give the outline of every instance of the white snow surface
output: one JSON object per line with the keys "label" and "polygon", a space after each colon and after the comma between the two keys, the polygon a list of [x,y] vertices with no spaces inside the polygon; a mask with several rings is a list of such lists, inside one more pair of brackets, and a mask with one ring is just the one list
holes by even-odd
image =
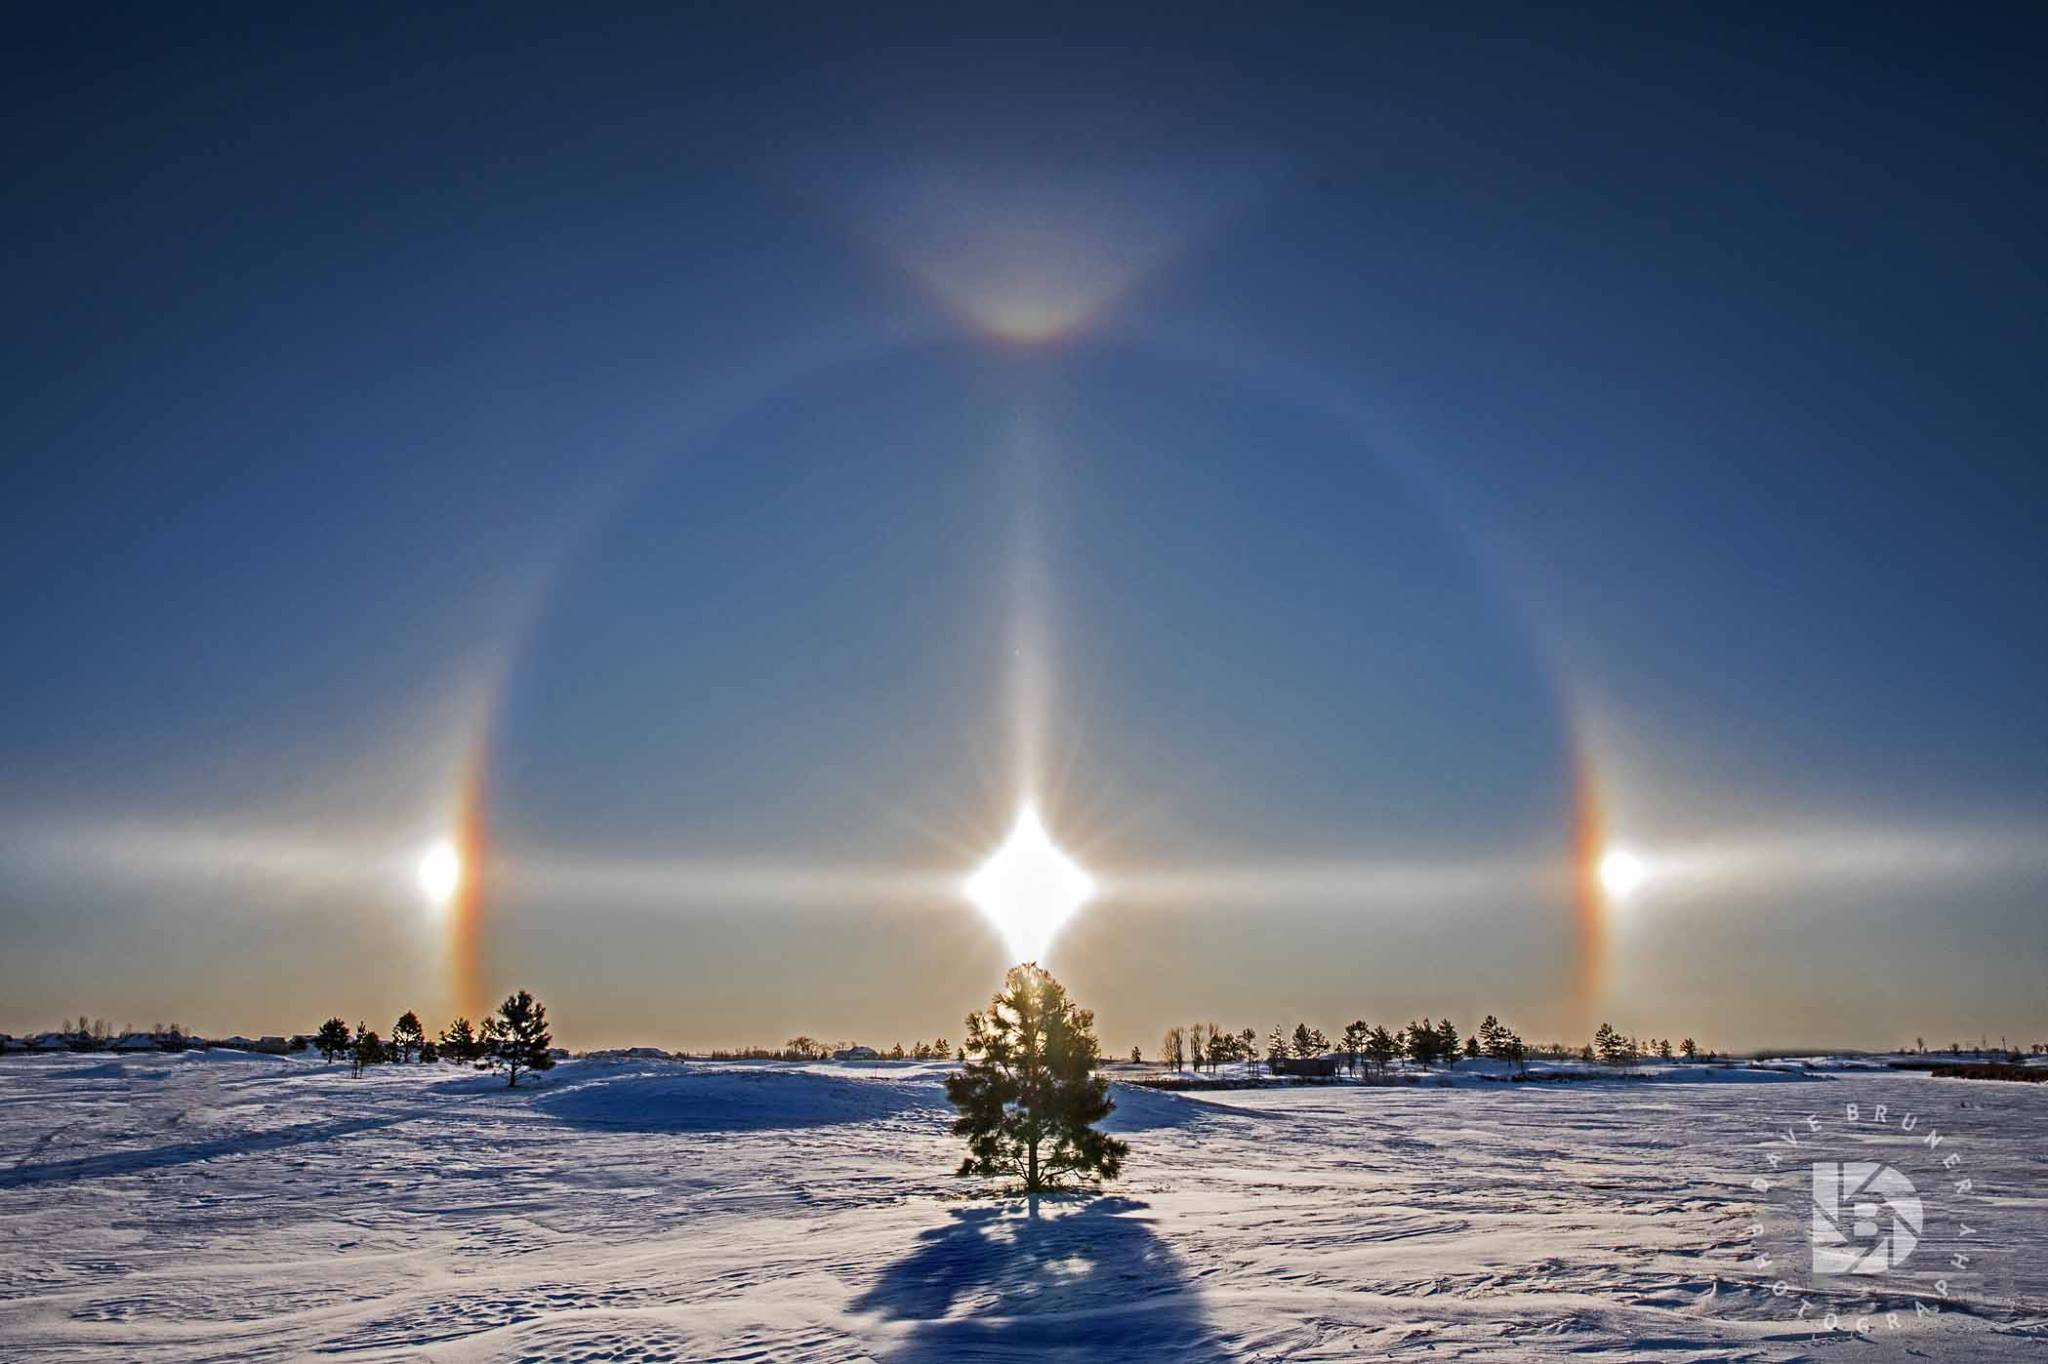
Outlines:
{"label": "white snow surface", "polygon": [[[1738,1075],[1673,1065],[1651,1082],[1275,1087],[1173,1095],[1119,1085],[1112,1125],[1132,1146],[1126,1173],[1098,1196],[1022,1202],[952,1176],[962,1148],[947,1132],[942,1065],[818,1066],[570,1061],[509,1092],[499,1080],[444,1067],[378,1067],[363,1078],[306,1060],[218,1052],[143,1057],[55,1056],[0,1060],[0,1360],[1044,1360],[2041,1359],[2048,1347],[2048,1088],[1858,1070]],[[1884,1329],[1825,1332],[1751,1264],[1752,1178],[1772,1132],[1849,1103],[1926,1113],[1964,1150],[1981,1191],[1980,1250],[2007,1265],[1998,1292]]]}

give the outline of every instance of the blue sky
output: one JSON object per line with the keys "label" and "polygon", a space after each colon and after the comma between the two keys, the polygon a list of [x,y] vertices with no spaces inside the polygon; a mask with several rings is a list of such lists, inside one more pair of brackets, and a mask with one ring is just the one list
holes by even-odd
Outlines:
{"label": "blue sky", "polygon": [[[1608,789],[1611,833],[1673,872],[1616,913],[1604,1016],[1735,1044],[2041,1032],[2048,757],[2044,514],[2042,36],[2025,16],[1816,11],[1373,14],[700,15],[226,11],[209,17],[110,8],[24,20],[7,48],[9,429],[0,504],[0,916],[0,1028],[45,1027],[63,1012],[283,1030],[316,984],[347,1014],[440,1007],[439,931],[400,869],[445,827],[464,759],[488,739],[493,847],[510,862],[968,867],[1007,825],[1022,778],[1010,740],[1022,602],[1045,675],[1043,791],[1059,838],[1099,871],[1419,862],[1452,869],[1568,855],[1577,748]],[[960,905],[626,899],[563,874],[524,894],[508,873],[490,907],[492,969],[553,999],[574,1039],[703,1042],[936,1033],[989,989],[1001,948]],[[1242,1025],[1493,1011],[1568,1033],[1569,913],[1540,872],[1461,907],[1289,895],[1283,875],[1195,902],[1098,904],[1053,955],[1119,1040],[1195,1013]]]}

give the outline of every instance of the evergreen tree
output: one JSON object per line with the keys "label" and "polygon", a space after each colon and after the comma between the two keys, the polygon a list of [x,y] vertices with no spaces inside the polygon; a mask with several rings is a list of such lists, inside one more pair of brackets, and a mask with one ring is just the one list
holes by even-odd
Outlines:
{"label": "evergreen tree", "polygon": [[1660,1059],[1671,1060],[1674,1054],[1672,1045],[1669,1039],[1665,1038],[1660,1041],[1657,1048]]}
{"label": "evergreen tree", "polygon": [[1591,1050],[1602,1064],[1613,1065],[1627,1064],[1635,1060],[1635,1049],[1632,1043],[1609,1024],[1603,1022],[1596,1032]]}
{"label": "evergreen tree", "polygon": [[1688,1036],[1680,1043],[1680,1053],[1686,1060],[1693,1060],[1697,1058],[1698,1050],[1695,1040]]}
{"label": "evergreen tree", "polygon": [[1295,1057],[1305,1059],[1316,1054],[1313,1036],[1305,1023],[1297,1023],[1292,1034],[1292,1049]]}
{"label": "evergreen tree", "polygon": [[367,1028],[366,1024],[359,1022],[350,1046],[350,1053],[353,1075],[358,1079],[366,1067],[382,1063],[386,1058],[382,1041],[376,1032]]}
{"label": "evergreen tree", "polygon": [[350,1029],[340,1017],[331,1017],[321,1024],[315,1035],[314,1045],[326,1061],[331,1062],[348,1053],[352,1044]]}
{"label": "evergreen tree", "polygon": [[1266,1044],[1266,1058],[1270,1068],[1277,1069],[1274,1063],[1288,1055],[1288,1045],[1283,1025],[1276,1023],[1268,1036]]}
{"label": "evergreen tree", "polygon": [[1466,1058],[1476,1059],[1482,1054],[1477,1036],[1469,1036],[1465,1039],[1464,1048]]}
{"label": "evergreen tree", "polygon": [[506,1070],[509,1087],[516,1087],[518,1076],[525,1071],[550,1069],[555,1062],[548,1049],[552,1039],[547,1026],[545,1006],[523,989],[505,999],[495,1016],[485,1022],[481,1039],[484,1060],[490,1068]]}
{"label": "evergreen tree", "polygon": [[1355,1076],[1359,1071],[1366,1038],[1369,1034],[1369,1027],[1361,1020],[1355,1020],[1346,1026],[1341,1039],[1341,1047],[1347,1059],[1347,1069]]}
{"label": "evergreen tree", "polygon": [[1426,1017],[1419,1023],[1411,1021],[1405,1033],[1406,1046],[1409,1057],[1426,1070],[1436,1058],[1439,1034],[1431,1020]]}
{"label": "evergreen tree", "polygon": [[1473,1039],[1468,1039],[1467,1052],[1472,1055],[1472,1042],[1477,1041],[1479,1053],[1491,1059],[1513,1061],[1519,1070],[1526,1069],[1527,1047],[1523,1040],[1494,1016],[1488,1014]]}
{"label": "evergreen tree", "polygon": [[1129,1059],[1132,1064],[1142,1064],[1143,1061],[1141,1047],[1137,1045],[1132,1045]]}
{"label": "evergreen tree", "polygon": [[1391,1063],[1400,1052],[1400,1045],[1394,1034],[1383,1025],[1375,1025],[1367,1034],[1364,1043],[1364,1048],[1376,1071],[1383,1075]]}
{"label": "evergreen tree", "polygon": [[1436,1050],[1438,1057],[1454,1068],[1459,1056],[1461,1044],[1460,1034],[1450,1019],[1447,1017],[1438,1023]]}
{"label": "evergreen tree", "polygon": [[1058,981],[1034,963],[1013,967],[986,1011],[968,1016],[967,1062],[961,1073],[947,1077],[948,1097],[960,1113],[951,1130],[968,1141],[969,1153],[957,1173],[964,1176],[1022,1177],[1026,1191],[1035,1193],[1058,1183],[1064,1176],[1115,1178],[1128,1147],[1093,1126],[1113,1110],[1106,1078],[1098,1074],[1099,1055],[1091,1011],[1075,1007]]}
{"label": "evergreen tree", "polygon": [[459,1064],[467,1064],[476,1060],[480,1054],[478,1038],[474,1027],[466,1017],[457,1016],[440,1035],[440,1050],[443,1056]]}
{"label": "evergreen tree", "polygon": [[391,1044],[399,1061],[410,1062],[417,1060],[420,1052],[426,1041],[424,1030],[416,1013],[410,1009],[402,1014],[394,1025],[391,1037]]}

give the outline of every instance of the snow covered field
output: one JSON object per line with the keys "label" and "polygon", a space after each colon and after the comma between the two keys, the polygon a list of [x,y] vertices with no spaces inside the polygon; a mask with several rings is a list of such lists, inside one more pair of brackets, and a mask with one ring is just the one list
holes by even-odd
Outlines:
{"label": "snow covered field", "polygon": [[[362,1079],[303,1060],[195,1052],[181,1056],[11,1058],[0,1065],[0,1358],[11,1360],[387,1359],[498,1360],[1235,1360],[1417,1358],[2048,1358],[2048,1088],[1857,1071],[1703,1082],[1381,1088],[1313,1087],[1180,1095],[1119,1089],[1115,1125],[1132,1145],[1126,1176],[1100,1198],[1021,1204],[978,1196],[956,1179],[938,1066],[814,1067],[567,1063],[520,1092],[446,1067],[381,1067]],[[1979,1263],[1997,1265],[1982,1293],[1925,1317],[1894,1293],[1895,1325],[1828,1333],[1754,1268],[1757,1175],[1773,1134],[1848,1106],[1919,1114],[1966,1158]],[[1925,1179],[1931,1228],[1942,1192]]]}

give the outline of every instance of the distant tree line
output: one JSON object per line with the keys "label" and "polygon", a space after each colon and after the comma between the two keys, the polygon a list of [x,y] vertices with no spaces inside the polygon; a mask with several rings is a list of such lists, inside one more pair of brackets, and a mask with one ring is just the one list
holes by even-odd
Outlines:
{"label": "distant tree line", "polygon": [[[1165,1030],[1157,1062],[1174,1070],[1215,1071],[1222,1065],[1250,1063],[1262,1059],[1275,1072],[1293,1062],[1335,1055],[1350,1074],[1384,1076],[1398,1060],[1424,1068],[1456,1066],[1460,1060],[1484,1058],[1510,1063],[1523,1072],[1532,1058],[1573,1059],[1627,1067],[1646,1059],[1714,1059],[1714,1052],[1703,1052],[1690,1036],[1675,1044],[1668,1038],[1629,1037],[1603,1021],[1589,1044],[1533,1044],[1489,1013],[1472,1035],[1463,1035],[1451,1019],[1422,1019],[1397,1028],[1355,1020],[1345,1026],[1334,1043],[1321,1029],[1303,1022],[1273,1025],[1260,1050],[1256,1030],[1229,1031],[1214,1023],[1176,1025]],[[1132,1047],[1129,1058],[1134,1063],[1144,1062],[1142,1047]]]}
{"label": "distant tree line", "polygon": [[387,1039],[361,1021],[351,1030],[343,1018],[334,1015],[323,1022],[312,1036],[312,1045],[328,1062],[347,1060],[353,1076],[360,1078],[368,1067],[386,1064],[422,1064],[443,1062],[505,1073],[509,1086],[516,1086],[521,1074],[549,1069],[555,1064],[545,1006],[524,989],[509,995],[479,1028],[466,1017],[457,1017],[434,1039],[430,1040],[416,1012],[409,1009],[400,1015]]}
{"label": "distant tree line", "polygon": [[[779,1047],[748,1047],[711,1050],[703,1054],[710,1060],[814,1061],[830,1059],[837,1052],[849,1049],[858,1044],[826,1042],[800,1034]],[[947,1039],[942,1035],[929,1042],[919,1039],[907,1048],[899,1042],[887,1047],[873,1048],[878,1058],[892,1060],[954,1060],[957,1054]]]}
{"label": "distant tree line", "polygon": [[[1251,1028],[1234,1033],[1212,1022],[1170,1027],[1165,1033],[1161,1045],[1161,1062],[1178,1071],[1192,1067],[1197,1073],[1205,1069],[1213,1071],[1223,1065],[1254,1060],[1257,1055],[1257,1033]],[[1134,1048],[1131,1060],[1143,1060],[1139,1049]]]}

